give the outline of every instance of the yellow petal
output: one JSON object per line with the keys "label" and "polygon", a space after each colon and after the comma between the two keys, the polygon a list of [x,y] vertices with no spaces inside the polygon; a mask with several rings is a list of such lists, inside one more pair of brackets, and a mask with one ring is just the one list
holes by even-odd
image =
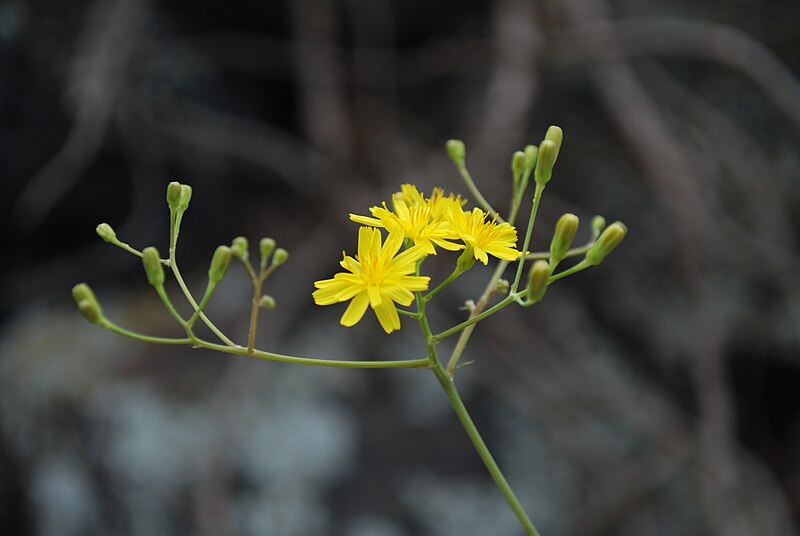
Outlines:
{"label": "yellow petal", "polygon": [[387,299],[382,301],[382,303],[377,307],[373,307],[376,316],[385,332],[390,333],[395,330],[400,329],[400,322],[398,313],[394,304],[392,301]]}
{"label": "yellow petal", "polygon": [[341,325],[348,327],[355,325],[363,316],[369,303],[369,299],[366,292],[362,291],[354,297],[348,306],[340,320]]}

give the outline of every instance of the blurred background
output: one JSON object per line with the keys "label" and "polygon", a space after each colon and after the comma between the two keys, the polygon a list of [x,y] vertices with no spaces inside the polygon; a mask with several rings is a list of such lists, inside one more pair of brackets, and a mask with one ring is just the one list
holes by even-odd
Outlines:
{"label": "blurred background", "polygon": [[[628,238],[603,265],[554,285],[540,306],[524,310],[511,308],[479,325],[457,380],[476,421],[543,536],[798,535],[800,506],[800,3],[791,0],[675,1],[589,0],[480,2],[373,0],[310,0],[251,2],[5,0],[0,6],[0,231],[3,244],[0,311],[0,532],[4,535],[270,535],[393,536],[520,535],[521,529],[483,468],[432,375],[424,372],[314,369],[129,341],[86,323],[75,310],[68,291],[79,280],[93,285],[109,318],[132,329],[169,337],[179,333],[148,284],[137,259],[99,240],[93,228],[105,220],[132,246],[167,248],[166,184],[175,179],[194,186],[194,196],[183,226],[178,256],[190,287],[201,293],[212,249],[238,235],[274,237],[293,257],[266,285],[279,307],[261,317],[259,347],[314,357],[384,359],[422,357],[423,343],[407,318],[401,331],[386,337],[371,314],[350,331],[337,325],[345,305],[318,309],[312,302],[313,281],[332,276],[343,249],[354,253],[357,227],[347,217],[389,198],[402,182],[469,195],[442,149],[446,138],[465,140],[471,172],[490,203],[503,208],[509,202],[511,154],[529,143],[538,144],[550,123],[562,126],[566,138],[534,232],[533,249],[546,249],[558,215],[574,211],[584,222],[576,241],[584,242],[594,213],[628,224]],[[246,338],[250,288],[241,267],[234,266],[211,302],[208,314],[236,341]],[[440,330],[465,318],[458,306],[480,294],[491,270],[476,269],[436,298],[432,321]],[[443,254],[429,263],[435,279],[447,275],[454,259]]]}

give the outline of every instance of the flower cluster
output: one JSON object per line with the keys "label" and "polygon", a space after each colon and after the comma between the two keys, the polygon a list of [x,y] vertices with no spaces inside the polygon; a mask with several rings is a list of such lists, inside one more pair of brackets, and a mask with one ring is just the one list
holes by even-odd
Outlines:
{"label": "flower cluster", "polygon": [[[430,277],[415,275],[417,261],[428,255],[436,255],[437,247],[450,251],[469,249],[476,260],[488,264],[488,254],[507,261],[516,260],[521,254],[516,248],[517,230],[506,222],[497,224],[497,217],[491,218],[489,214],[476,207],[469,211],[463,210],[466,200],[452,194],[445,196],[442,189],[436,188],[427,199],[414,185],[404,184],[399,192],[393,195],[391,210],[386,203],[369,208],[371,216],[350,214],[350,219],[365,226],[359,229],[358,252],[355,258],[345,255],[340,264],[347,271],[335,274],[333,278],[315,282],[314,300],[319,305],[327,305],[352,300],[341,319],[341,325],[352,326],[362,318],[368,305],[373,309],[383,329],[388,333],[401,328],[395,303],[406,307],[415,299],[412,293],[427,290]],[[384,228],[388,233],[385,244],[378,228]],[[400,252],[404,242],[409,246]]]}

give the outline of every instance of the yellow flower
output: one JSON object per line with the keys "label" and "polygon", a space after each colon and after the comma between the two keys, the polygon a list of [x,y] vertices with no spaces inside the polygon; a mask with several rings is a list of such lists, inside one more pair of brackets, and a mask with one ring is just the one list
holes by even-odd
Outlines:
{"label": "yellow flower", "polygon": [[413,292],[427,290],[430,277],[412,275],[416,268],[416,261],[426,254],[421,246],[412,247],[398,254],[403,242],[403,233],[396,230],[389,232],[389,236],[383,244],[380,230],[361,226],[358,237],[358,253],[355,258],[345,255],[340,263],[347,272],[336,273],[332,279],[316,281],[313,297],[317,305],[327,305],[352,300],[340,320],[341,324],[348,327],[355,325],[363,316],[369,304],[372,308],[383,329],[388,333],[400,328],[400,322],[395,302],[403,306],[409,306],[414,299]]}
{"label": "yellow flower", "polygon": [[472,246],[475,259],[480,261],[484,264],[488,263],[488,253],[500,259],[512,261],[517,259],[521,253],[515,249],[517,240],[517,233],[514,227],[505,222],[498,225],[495,218],[490,221],[485,220],[489,214],[476,207],[470,212],[465,212],[460,209],[451,211],[451,224],[453,230],[465,244]]}
{"label": "yellow flower", "polygon": [[458,238],[451,228],[447,217],[453,205],[460,209],[464,202],[459,197],[455,198],[451,195],[445,199],[442,189],[435,189],[430,199],[426,200],[413,185],[405,184],[401,186],[401,191],[393,196],[393,211],[388,209],[385,203],[380,207],[376,206],[369,209],[373,217],[350,214],[350,219],[360,224],[376,227],[383,227],[390,231],[399,230],[416,245],[421,246],[427,254],[436,254],[435,245],[451,251],[463,249],[462,245],[449,241]]}

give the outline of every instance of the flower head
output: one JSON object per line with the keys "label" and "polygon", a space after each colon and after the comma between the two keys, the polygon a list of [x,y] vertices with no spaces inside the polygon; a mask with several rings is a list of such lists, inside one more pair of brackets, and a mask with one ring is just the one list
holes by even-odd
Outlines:
{"label": "flower head", "polygon": [[352,300],[340,320],[341,324],[348,327],[355,325],[363,316],[368,306],[372,308],[383,329],[388,333],[401,328],[395,302],[403,306],[409,306],[414,298],[413,292],[427,290],[430,277],[414,275],[417,260],[426,254],[422,246],[414,246],[398,254],[403,242],[403,233],[399,230],[390,230],[389,235],[383,244],[380,230],[361,226],[358,239],[358,253],[355,258],[345,254],[340,264],[346,271],[335,274],[332,279],[316,281],[313,297],[317,305],[327,305]]}
{"label": "flower head", "polygon": [[471,246],[476,260],[480,260],[484,264],[488,264],[488,253],[500,259],[512,261],[517,259],[521,253],[515,249],[517,240],[517,233],[515,228],[506,222],[497,225],[496,218],[487,222],[488,213],[476,207],[470,212],[466,212],[460,209],[451,211],[451,221],[452,229],[464,243]]}
{"label": "flower head", "polygon": [[385,202],[382,206],[375,206],[370,209],[371,217],[350,214],[350,219],[360,224],[376,227],[383,227],[390,231],[399,230],[416,245],[421,246],[427,254],[436,254],[435,246],[452,251],[463,249],[462,245],[449,241],[458,238],[451,228],[448,217],[452,207],[460,208],[464,203],[460,197],[449,196],[445,198],[442,189],[435,189],[429,199],[425,199],[415,186],[408,184],[403,184],[400,191],[392,197],[393,210],[389,210]]}

